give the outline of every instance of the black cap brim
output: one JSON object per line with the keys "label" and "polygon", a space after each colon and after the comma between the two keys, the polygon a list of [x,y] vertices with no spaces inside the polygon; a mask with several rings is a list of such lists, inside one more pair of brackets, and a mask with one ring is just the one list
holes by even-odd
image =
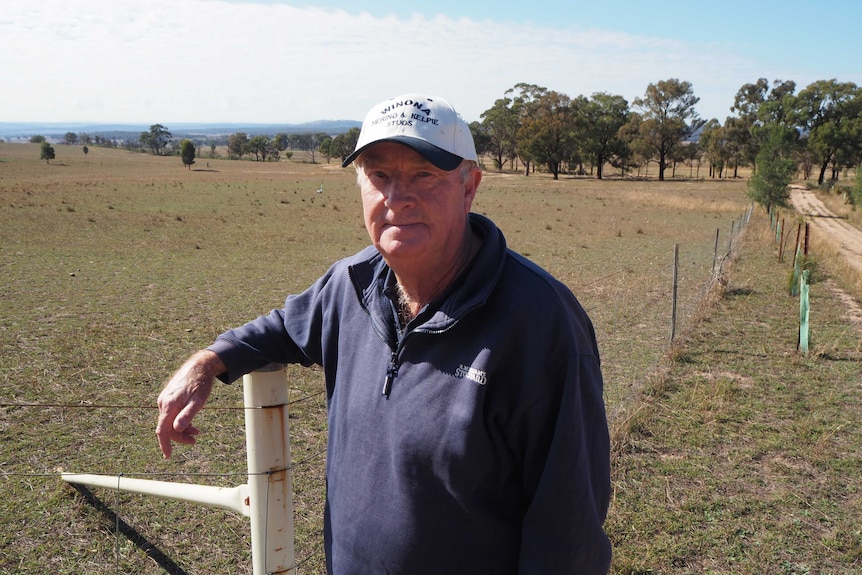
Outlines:
{"label": "black cap brim", "polygon": [[405,136],[394,136],[392,137],[376,140],[356,150],[343,161],[342,167],[346,167],[352,163],[362,152],[374,145],[383,142],[393,142],[408,146],[421,155],[438,168],[445,171],[452,171],[459,167],[464,158],[446,151],[423,140],[416,138]]}

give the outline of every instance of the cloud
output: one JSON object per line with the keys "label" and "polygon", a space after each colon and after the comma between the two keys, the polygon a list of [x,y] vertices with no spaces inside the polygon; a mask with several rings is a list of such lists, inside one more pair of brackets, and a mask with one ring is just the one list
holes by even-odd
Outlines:
{"label": "cloud", "polygon": [[734,46],[696,45],[666,39],[585,28],[561,30],[532,25],[415,14],[405,18],[276,4],[232,3],[216,0],[133,0],[42,0],[35,2],[14,0],[0,17],[0,73],[4,78],[4,109],[0,111],[0,121],[201,122],[300,122],[321,119],[361,119],[368,108],[381,99],[407,91],[423,91],[447,97],[468,120],[474,120],[517,82],[536,84],[574,96],[602,91],[633,98],[642,95],[648,83],[672,77],[692,82],[701,99],[701,116],[709,117],[728,108],[738,87],[764,74],[752,73],[753,63],[734,55]]}

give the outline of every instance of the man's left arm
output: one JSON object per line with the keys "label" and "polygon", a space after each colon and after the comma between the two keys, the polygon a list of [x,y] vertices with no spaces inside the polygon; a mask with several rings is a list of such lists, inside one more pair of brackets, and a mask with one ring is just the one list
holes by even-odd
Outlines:
{"label": "man's left arm", "polygon": [[530,416],[531,438],[524,464],[524,480],[530,502],[523,521],[519,574],[533,574],[605,575],[610,568],[611,548],[603,527],[610,499],[610,445],[603,396],[603,385],[598,357],[574,354],[556,376],[561,378],[553,400],[535,406]]}

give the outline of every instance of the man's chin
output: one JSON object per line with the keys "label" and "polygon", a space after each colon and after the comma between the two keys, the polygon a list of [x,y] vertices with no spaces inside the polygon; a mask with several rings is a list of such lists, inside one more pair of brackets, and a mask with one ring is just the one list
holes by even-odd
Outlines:
{"label": "man's chin", "polygon": [[376,246],[378,250],[388,262],[395,260],[409,261],[418,259],[422,257],[423,249],[422,242],[404,238],[402,239],[384,239]]}

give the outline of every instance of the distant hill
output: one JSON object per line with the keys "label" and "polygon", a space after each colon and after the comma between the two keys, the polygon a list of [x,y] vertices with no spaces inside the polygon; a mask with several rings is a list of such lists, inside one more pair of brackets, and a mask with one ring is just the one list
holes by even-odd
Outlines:
{"label": "distant hill", "polygon": [[[244,132],[249,135],[266,135],[273,136],[279,133],[325,133],[331,135],[337,135],[345,132],[354,127],[361,127],[361,122],[350,120],[322,120],[298,124],[188,123],[164,124],[174,138],[204,139],[210,137],[224,136],[239,132]],[[40,135],[53,140],[62,140],[67,132],[71,132],[93,136],[97,135],[115,140],[137,139],[141,132],[149,131],[151,125],[135,124],[50,123],[26,122],[0,122],[0,139],[8,141],[27,141],[31,136]]]}

